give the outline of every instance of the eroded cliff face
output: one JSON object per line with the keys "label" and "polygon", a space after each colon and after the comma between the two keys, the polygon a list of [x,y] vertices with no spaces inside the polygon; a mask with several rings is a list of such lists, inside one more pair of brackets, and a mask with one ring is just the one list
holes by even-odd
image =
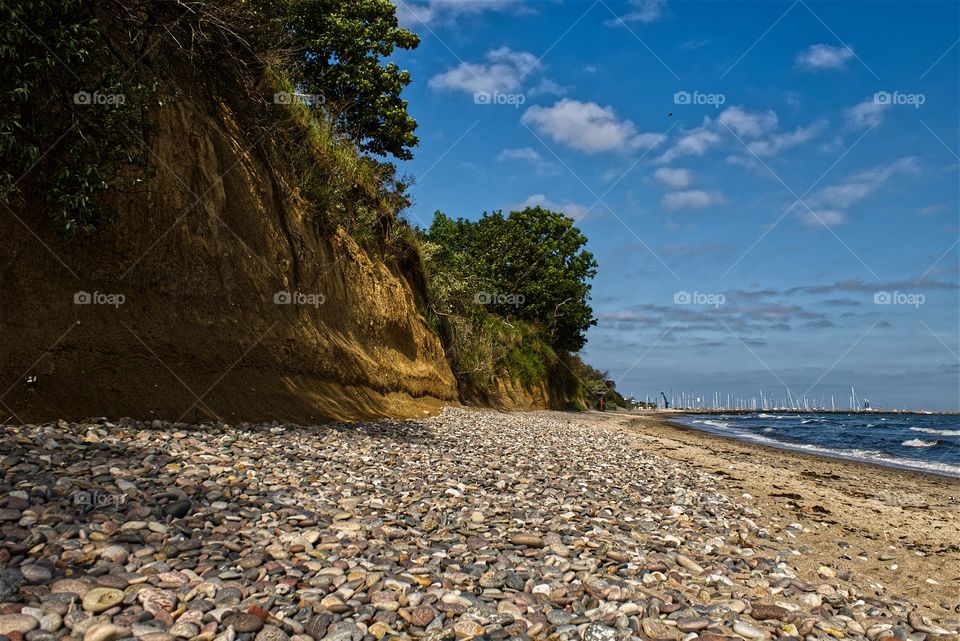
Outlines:
{"label": "eroded cliff face", "polygon": [[288,188],[289,172],[268,163],[258,149],[271,130],[244,130],[234,112],[222,102],[186,95],[155,114],[149,153],[156,171],[143,190],[120,199],[121,218],[116,226],[105,225],[93,236],[61,240],[44,214],[27,207],[0,216],[3,256],[0,260],[0,421],[113,416],[193,421],[211,417],[231,421],[275,419],[303,422],[423,415],[456,398],[456,386],[441,345],[418,309],[413,279],[366,253],[343,231],[325,235]]}

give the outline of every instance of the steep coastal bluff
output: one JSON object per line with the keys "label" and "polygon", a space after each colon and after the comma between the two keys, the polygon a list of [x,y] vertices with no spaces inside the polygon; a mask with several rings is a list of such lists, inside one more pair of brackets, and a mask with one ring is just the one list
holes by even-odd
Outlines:
{"label": "steep coastal bluff", "polygon": [[195,420],[204,417],[309,421],[420,414],[457,398],[456,384],[439,341],[416,306],[422,292],[415,277],[365,251],[343,230],[325,234],[292,193],[290,172],[265,153],[271,122],[261,131],[245,130],[231,106],[208,95],[202,86],[181,81],[176,102],[154,112],[149,154],[155,172],[138,192],[118,198],[119,224],[105,226],[94,235],[64,239],[30,203],[0,219],[0,233],[5,240],[2,274],[0,331],[3,402],[24,421],[99,415]]}

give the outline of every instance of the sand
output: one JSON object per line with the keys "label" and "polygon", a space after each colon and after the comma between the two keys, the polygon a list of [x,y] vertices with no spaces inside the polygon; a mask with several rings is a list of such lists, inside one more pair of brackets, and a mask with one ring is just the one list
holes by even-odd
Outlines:
{"label": "sand", "polygon": [[863,588],[879,582],[891,592],[910,598],[929,615],[940,618],[960,613],[960,479],[846,461],[740,442],[670,423],[663,413],[619,414],[597,414],[599,423],[633,431],[642,450],[676,460],[723,477],[728,494],[755,508],[768,523],[783,525],[796,522],[804,526],[795,543],[804,554],[790,562],[814,575],[822,564],[848,571]]}

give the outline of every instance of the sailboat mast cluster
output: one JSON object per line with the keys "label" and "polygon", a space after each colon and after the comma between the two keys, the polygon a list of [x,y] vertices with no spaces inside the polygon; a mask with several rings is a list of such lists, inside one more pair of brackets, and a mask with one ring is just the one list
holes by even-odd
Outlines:
{"label": "sailboat mast cluster", "polygon": [[[773,390],[758,389],[758,395],[744,396],[716,391],[709,394],[702,394],[692,389],[688,391],[670,392],[661,391],[653,396],[653,401],[659,409],[696,410],[707,411],[791,411],[814,412],[847,412],[880,411],[871,407],[869,399],[859,397],[854,387],[851,386],[847,406],[838,408],[834,394],[827,397],[823,395],[810,397],[806,393],[796,396],[788,386],[780,394]],[[649,404],[650,395],[646,396]]]}

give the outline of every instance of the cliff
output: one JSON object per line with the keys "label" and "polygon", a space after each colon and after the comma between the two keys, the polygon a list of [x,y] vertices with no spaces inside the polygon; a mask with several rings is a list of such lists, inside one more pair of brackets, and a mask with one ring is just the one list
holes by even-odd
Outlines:
{"label": "cliff", "polygon": [[103,226],[94,234],[64,239],[45,215],[27,205],[0,217],[3,256],[0,260],[0,413],[25,421],[101,415],[195,421],[202,419],[319,421],[421,415],[457,398],[456,385],[440,343],[423,318],[416,301],[423,296],[417,275],[360,248],[342,228],[325,231],[297,198],[289,171],[270,160],[270,126],[255,130],[240,124],[240,113],[199,86],[180,86],[177,101],[154,112],[148,153],[154,172],[143,188],[117,199],[119,223]]}

